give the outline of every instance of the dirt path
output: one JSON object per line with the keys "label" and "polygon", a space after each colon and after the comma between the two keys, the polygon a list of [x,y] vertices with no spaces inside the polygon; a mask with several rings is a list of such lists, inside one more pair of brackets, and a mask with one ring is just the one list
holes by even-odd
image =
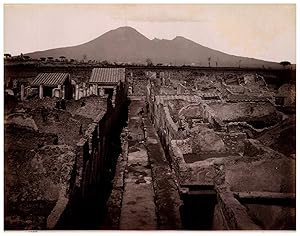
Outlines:
{"label": "dirt path", "polygon": [[[151,230],[158,229],[166,229],[173,230],[181,228],[181,223],[179,210],[180,202],[178,190],[158,136],[146,113],[142,117],[139,113],[143,106],[145,112],[145,101],[135,99],[131,101],[129,109],[129,121],[128,128],[129,132],[128,153],[128,161],[126,169],[125,182],[121,212],[120,225],[120,229],[134,230],[137,229]],[[144,142],[144,137],[143,128],[146,128],[147,138]]]}
{"label": "dirt path", "polygon": [[143,132],[141,123],[143,118],[137,114],[143,105],[143,101],[132,101],[129,108],[129,135],[132,137],[128,144],[128,159],[125,177],[125,185],[122,204],[120,222],[120,229],[129,230],[153,230],[157,229],[157,225],[156,208],[155,204],[151,170],[149,165],[147,152],[142,142]]}

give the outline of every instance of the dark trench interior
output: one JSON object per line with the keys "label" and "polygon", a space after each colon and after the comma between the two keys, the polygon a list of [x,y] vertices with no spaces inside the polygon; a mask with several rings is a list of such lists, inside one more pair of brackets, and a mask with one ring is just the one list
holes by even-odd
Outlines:
{"label": "dark trench interior", "polygon": [[213,225],[214,211],[217,200],[216,191],[214,190],[214,186],[208,185],[191,185],[187,186],[181,186],[188,189],[188,191],[184,193],[181,193],[181,200],[183,201],[183,205],[180,208],[180,212],[182,224],[183,229],[188,230],[208,230],[212,229]]}
{"label": "dark trench interior", "polygon": [[124,126],[125,126],[128,119],[128,107],[130,102],[126,102],[126,105],[122,108],[120,122],[109,131],[108,141],[107,139],[108,146],[107,150],[110,152],[105,154],[105,158],[108,159],[104,172],[98,174],[98,183],[88,189],[87,198],[86,196],[83,200],[79,191],[75,196],[76,197],[71,198],[67,207],[60,219],[55,229],[58,230],[99,230],[103,224],[106,216],[107,210],[106,204],[111,193],[112,189],[112,181],[114,177],[117,160],[122,150],[121,145],[121,133]]}

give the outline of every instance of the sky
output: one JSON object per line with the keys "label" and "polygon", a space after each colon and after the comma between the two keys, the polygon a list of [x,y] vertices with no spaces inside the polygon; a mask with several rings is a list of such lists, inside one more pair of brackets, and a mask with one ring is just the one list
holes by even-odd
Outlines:
{"label": "sky", "polygon": [[131,26],[150,39],[156,38],[163,39],[172,39],[178,36],[182,36],[207,47],[231,54],[278,62],[286,60],[296,64],[296,4],[264,4],[238,5],[228,4],[220,5],[196,4],[182,4],[156,5],[152,4],[92,5],[67,4],[51,5],[44,4],[26,5],[13,5],[5,4],[4,9],[4,52],[14,55],[53,48],[78,45],[89,41],[110,30],[123,26]]}

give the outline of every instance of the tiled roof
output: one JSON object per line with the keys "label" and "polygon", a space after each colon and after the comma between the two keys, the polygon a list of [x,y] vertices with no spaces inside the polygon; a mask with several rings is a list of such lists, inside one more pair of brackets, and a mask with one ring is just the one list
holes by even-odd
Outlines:
{"label": "tiled roof", "polygon": [[116,84],[120,81],[125,81],[125,68],[94,68],[91,75],[90,80],[89,82],[93,83],[106,84]]}
{"label": "tiled roof", "polygon": [[32,82],[31,85],[34,86],[40,85],[53,86],[62,85],[68,77],[70,75],[67,73],[39,73],[36,77]]}

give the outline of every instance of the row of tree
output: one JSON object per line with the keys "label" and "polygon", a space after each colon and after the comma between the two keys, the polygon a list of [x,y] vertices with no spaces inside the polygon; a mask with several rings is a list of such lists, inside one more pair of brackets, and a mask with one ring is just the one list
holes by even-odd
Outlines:
{"label": "row of tree", "polygon": [[[142,64],[130,63],[120,63],[114,62],[112,63],[106,60],[102,61],[90,60],[86,61],[88,56],[84,55],[81,61],[71,58],[72,59],[68,59],[63,55],[59,57],[59,59],[55,59],[51,56],[47,57],[41,57],[38,61],[45,62],[62,62],[79,63],[100,64],[106,66],[112,65],[116,66],[121,65],[140,65]],[[30,58],[30,56],[23,55],[22,53],[18,56],[16,56],[12,57],[12,55],[8,53],[4,53],[4,59],[8,60],[19,61],[25,61],[34,60]],[[283,61],[279,63],[279,64],[283,66],[284,70],[285,69],[292,64],[288,61]],[[146,58],[146,65],[149,66],[154,66],[153,62],[150,58]],[[211,57],[208,57],[208,66],[211,67]],[[239,69],[241,66],[241,60],[239,60],[238,65]],[[215,67],[218,67],[218,63],[219,62],[215,61]],[[162,66],[163,64],[159,63],[155,66]]]}

